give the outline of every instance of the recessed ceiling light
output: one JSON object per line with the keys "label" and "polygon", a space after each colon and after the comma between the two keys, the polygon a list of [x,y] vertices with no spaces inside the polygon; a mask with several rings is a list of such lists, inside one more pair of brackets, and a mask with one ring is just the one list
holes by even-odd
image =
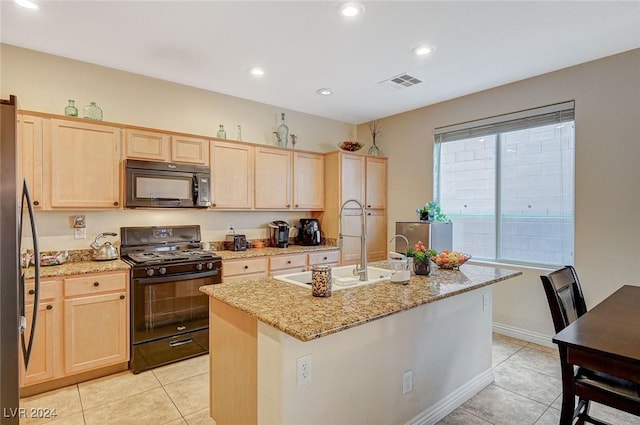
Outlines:
{"label": "recessed ceiling light", "polygon": [[354,17],[360,15],[364,13],[364,5],[358,2],[347,2],[339,5],[339,10],[341,15],[345,17]]}
{"label": "recessed ceiling light", "polygon": [[39,8],[37,4],[32,1],[28,0],[14,0],[15,3],[22,7],[29,9],[35,10]]}
{"label": "recessed ceiling light", "polygon": [[263,76],[265,73],[264,69],[260,67],[253,67],[255,68],[251,68],[250,73],[255,76]]}
{"label": "recessed ceiling light", "polygon": [[424,56],[428,55],[433,52],[434,48],[431,46],[425,45],[421,45],[416,47],[413,49],[414,54],[418,56]]}
{"label": "recessed ceiling light", "polygon": [[328,96],[334,93],[333,92],[331,89],[327,88],[323,88],[316,90],[317,93],[324,96]]}

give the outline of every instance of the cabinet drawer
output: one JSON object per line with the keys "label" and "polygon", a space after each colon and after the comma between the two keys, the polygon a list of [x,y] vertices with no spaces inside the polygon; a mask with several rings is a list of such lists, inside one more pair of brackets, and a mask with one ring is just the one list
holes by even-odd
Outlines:
{"label": "cabinet drawer", "polygon": [[338,263],[340,255],[338,250],[333,251],[326,251],[308,254],[309,260],[309,265],[319,264],[334,263]]}
{"label": "cabinet drawer", "polygon": [[303,272],[307,271],[306,265],[302,266],[300,266],[292,268],[281,269],[270,271],[269,276],[270,277],[282,275],[292,273],[296,273]]}
{"label": "cabinet drawer", "polygon": [[81,295],[88,295],[114,291],[118,290],[122,291],[126,290],[126,282],[127,284],[126,274],[122,273],[118,273],[114,274],[91,275],[80,277],[68,278],[64,280],[64,296],[69,297]]}
{"label": "cabinet drawer", "polygon": [[264,273],[266,276],[267,266],[267,258],[261,258],[259,259],[255,259],[223,261],[223,267],[222,269],[223,277],[235,276],[245,274],[255,274]]}
{"label": "cabinet drawer", "polygon": [[278,256],[271,257],[270,262],[270,271],[285,269],[297,268],[302,267],[302,268],[306,267],[306,257],[305,253],[300,255],[296,255]]}
{"label": "cabinet drawer", "polygon": [[[50,300],[56,299],[56,287],[57,281],[53,280],[42,280],[40,283],[40,302]],[[35,292],[35,282],[32,280],[28,280],[25,285],[25,301],[26,305],[33,305]]]}

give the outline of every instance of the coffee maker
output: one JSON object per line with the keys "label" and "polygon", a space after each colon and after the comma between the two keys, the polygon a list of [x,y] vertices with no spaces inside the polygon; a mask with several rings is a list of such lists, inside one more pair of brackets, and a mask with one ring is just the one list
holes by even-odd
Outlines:
{"label": "coffee maker", "polygon": [[269,225],[271,246],[275,247],[284,248],[288,247],[289,241],[289,226],[287,222],[279,220],[270,223]]}
{"label": "coffee maker", "polygon": [[299,225],[298,232],[296,240],[297,244],[305,246],[310,246],[319,245],[321,241],[321,233],[319,224],[317,219],[313,218],[302,218]]}

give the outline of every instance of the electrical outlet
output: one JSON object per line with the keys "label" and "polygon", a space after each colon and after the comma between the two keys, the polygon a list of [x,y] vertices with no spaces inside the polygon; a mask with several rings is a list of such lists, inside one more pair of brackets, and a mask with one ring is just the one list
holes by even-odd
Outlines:
{"label": "electrical outlet", "polygon": [[312,358],[311,354],[304,356],[297,359],[297,386],[302,386],[311,382],[312,374]]}
{"label": "electrical outlet", "polygon": [[405,395],[411,392],[412,390],[412,370],[408,370],[410,371],[405,372],[402,377],[403,389],[403,395]]}
{"label": "electrical outlet", "polygon": [[86,239],[86,228],[82,227],[83,228],[74,228],[74,239]]}
{"label": "electrical outlet", "polygon": [[483,311],[487,310],[489,307],[489,295],[490,294],[486,293],[484,294],[483,295]]}
{"label": "electrical outlet", "polygon": [[228,229],[227,233],[230,234],[235,230],[235,226],[233,222],[229,222],[227,228]]}

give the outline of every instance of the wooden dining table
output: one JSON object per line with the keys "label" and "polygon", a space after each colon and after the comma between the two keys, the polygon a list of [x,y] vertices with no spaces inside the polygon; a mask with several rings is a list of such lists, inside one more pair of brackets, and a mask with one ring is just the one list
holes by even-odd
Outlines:
{"label": "wooden dining table", "polygon": [[[561,356],[566,356],[568,363],[640,383],[640,287],[625,285],[558,333],[553,339],[554,343],[558,344]],[[575,400],[572,390],[573,386],[566,383],[573,381],[573,376],[563,376],[563,411],[573,412]],[[572,369],[567,367],[567,372],[571,373]]]}

